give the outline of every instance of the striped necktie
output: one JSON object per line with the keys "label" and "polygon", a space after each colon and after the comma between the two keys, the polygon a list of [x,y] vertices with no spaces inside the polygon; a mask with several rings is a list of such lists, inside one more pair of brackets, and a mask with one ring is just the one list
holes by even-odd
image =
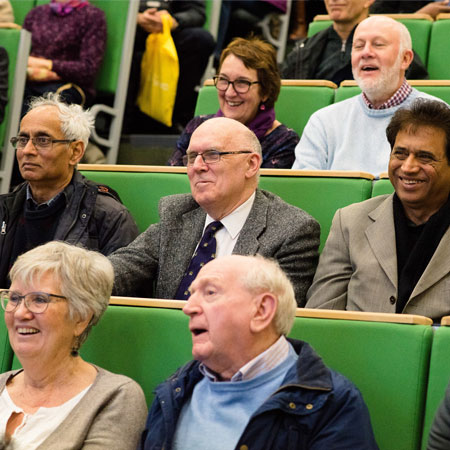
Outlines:
{"label": "striped necktie", "polygon": [[224,225],[219,221],[214,221],[207,226],[200,242],[192,258],[189,266],[183,277],[176,294],[175,299],[182,300],[187,300],[190,295],[188,289],[202,267],[208,262],[215,258],[217,243],[215,237],[216,232],[220,230]]}

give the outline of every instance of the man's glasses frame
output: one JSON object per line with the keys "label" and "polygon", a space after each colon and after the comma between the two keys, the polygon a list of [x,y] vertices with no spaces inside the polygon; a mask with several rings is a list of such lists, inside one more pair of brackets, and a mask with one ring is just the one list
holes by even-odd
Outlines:
{"label": "man's glasses frame", "polygon": [[36,136],[34,137],[22,136],[11,137],[10,142],[14,148],[22,149],[25,148],[29,141],[31,140],[35,148],[40,149],[48,149],[52,147],[54,143],[71,143],[76,141],[73,139],[54,139],[48,136]]}
{"label": "man's glasses frame", "polygon": [[192,166],[195,162],[195,161],[199,155],[205,164],[213,164],[218,163],[223,155],[248,154],[254,153],[251,151],[246,150],[242,151],[234,151],[222,152],[215,150],[209,150],[202,153],[190,152],[183,156],[183,164],[186,166]]}

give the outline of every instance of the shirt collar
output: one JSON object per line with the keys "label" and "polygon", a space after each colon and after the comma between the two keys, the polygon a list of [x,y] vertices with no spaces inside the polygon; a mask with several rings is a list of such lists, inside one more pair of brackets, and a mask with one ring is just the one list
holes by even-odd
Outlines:
{"label": "shirt collar", "polygon": [[52,198],[47,201],[42,203],[38,203],[34,200],[29,184],[27,184],[26,191],[26,200],[28,204],[28,206],[32,208],[33,209],[43,209],[44,207],[48,207],[62,195],[63,195],[63,191],[61,191]]}
{"label": "shirt collar", "polygon": [[[231,382],[247,381],[252,379],[271,370],[283,362],[287,357],[289,353],[290,345],[283,334],[276,342],[263,352],[248,362],[237,371],[231,378]],[[215,382],[220,381],[216,374],[201,363],[199,369],[203,375],[211,381]]]}
{"label": "shirt collar", "polygon": [[[242,228],[250,212],[253,205],[256,193],[254,192],[246,201],[228,215],[221,219],[220,221],[233,240],[238,235]],[[212,222],[215,220],[211,216],[207,215],[205,223],[204,229]]]}
{"label": "shirt collar", "polygon": [[387,109],[399,105],[405,101],[412,92],[412,88],[404,78],[402,85],[399,88],[388,100],[378,107],[375,107],[370,101],[364,92],[362,93],[363,99],[366,105],[371,109],[378,109],[376,110]]}

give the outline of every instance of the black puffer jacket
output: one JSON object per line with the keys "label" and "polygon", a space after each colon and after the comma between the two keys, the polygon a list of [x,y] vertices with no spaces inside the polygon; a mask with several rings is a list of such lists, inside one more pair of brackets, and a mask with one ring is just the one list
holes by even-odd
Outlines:
{"label": "black puffer jacket", "polygon": [[[75,169],[72,181],[63,191],[66,198],[66,206],[61,216],[54,236],[54,240],[61,240],[73,244],[81,244],[89,249],[98,251],[106,255],[121,247],[128,245],[139,234],[137,226],[130,213],[120,201],[114,192],[104,186],[100,186],[88,180]],[[22,183],[12,192],[0,196],[0,289],[8,286],[7,275],[11,266],[11,257],[18,219],[23,211],[26,198],[26,191],[27,183]]]}

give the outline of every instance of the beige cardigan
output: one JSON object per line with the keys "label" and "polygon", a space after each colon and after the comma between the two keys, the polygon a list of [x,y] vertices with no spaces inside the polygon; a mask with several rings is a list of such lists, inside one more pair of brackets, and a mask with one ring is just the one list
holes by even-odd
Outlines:
{"label": "beige cardigan", "polygon": [[[126,376],[114,374],[96,366],[98,373],[92,386],[63,422],[37,449],[42,450],[108,449],[127,450],[135,450],[139,441],[147,415],[147,410],[144,393],[137,383]],[[20,372],[19,370],[4,373],[0,375],[0,393],[2,392],[9,378]]]}

